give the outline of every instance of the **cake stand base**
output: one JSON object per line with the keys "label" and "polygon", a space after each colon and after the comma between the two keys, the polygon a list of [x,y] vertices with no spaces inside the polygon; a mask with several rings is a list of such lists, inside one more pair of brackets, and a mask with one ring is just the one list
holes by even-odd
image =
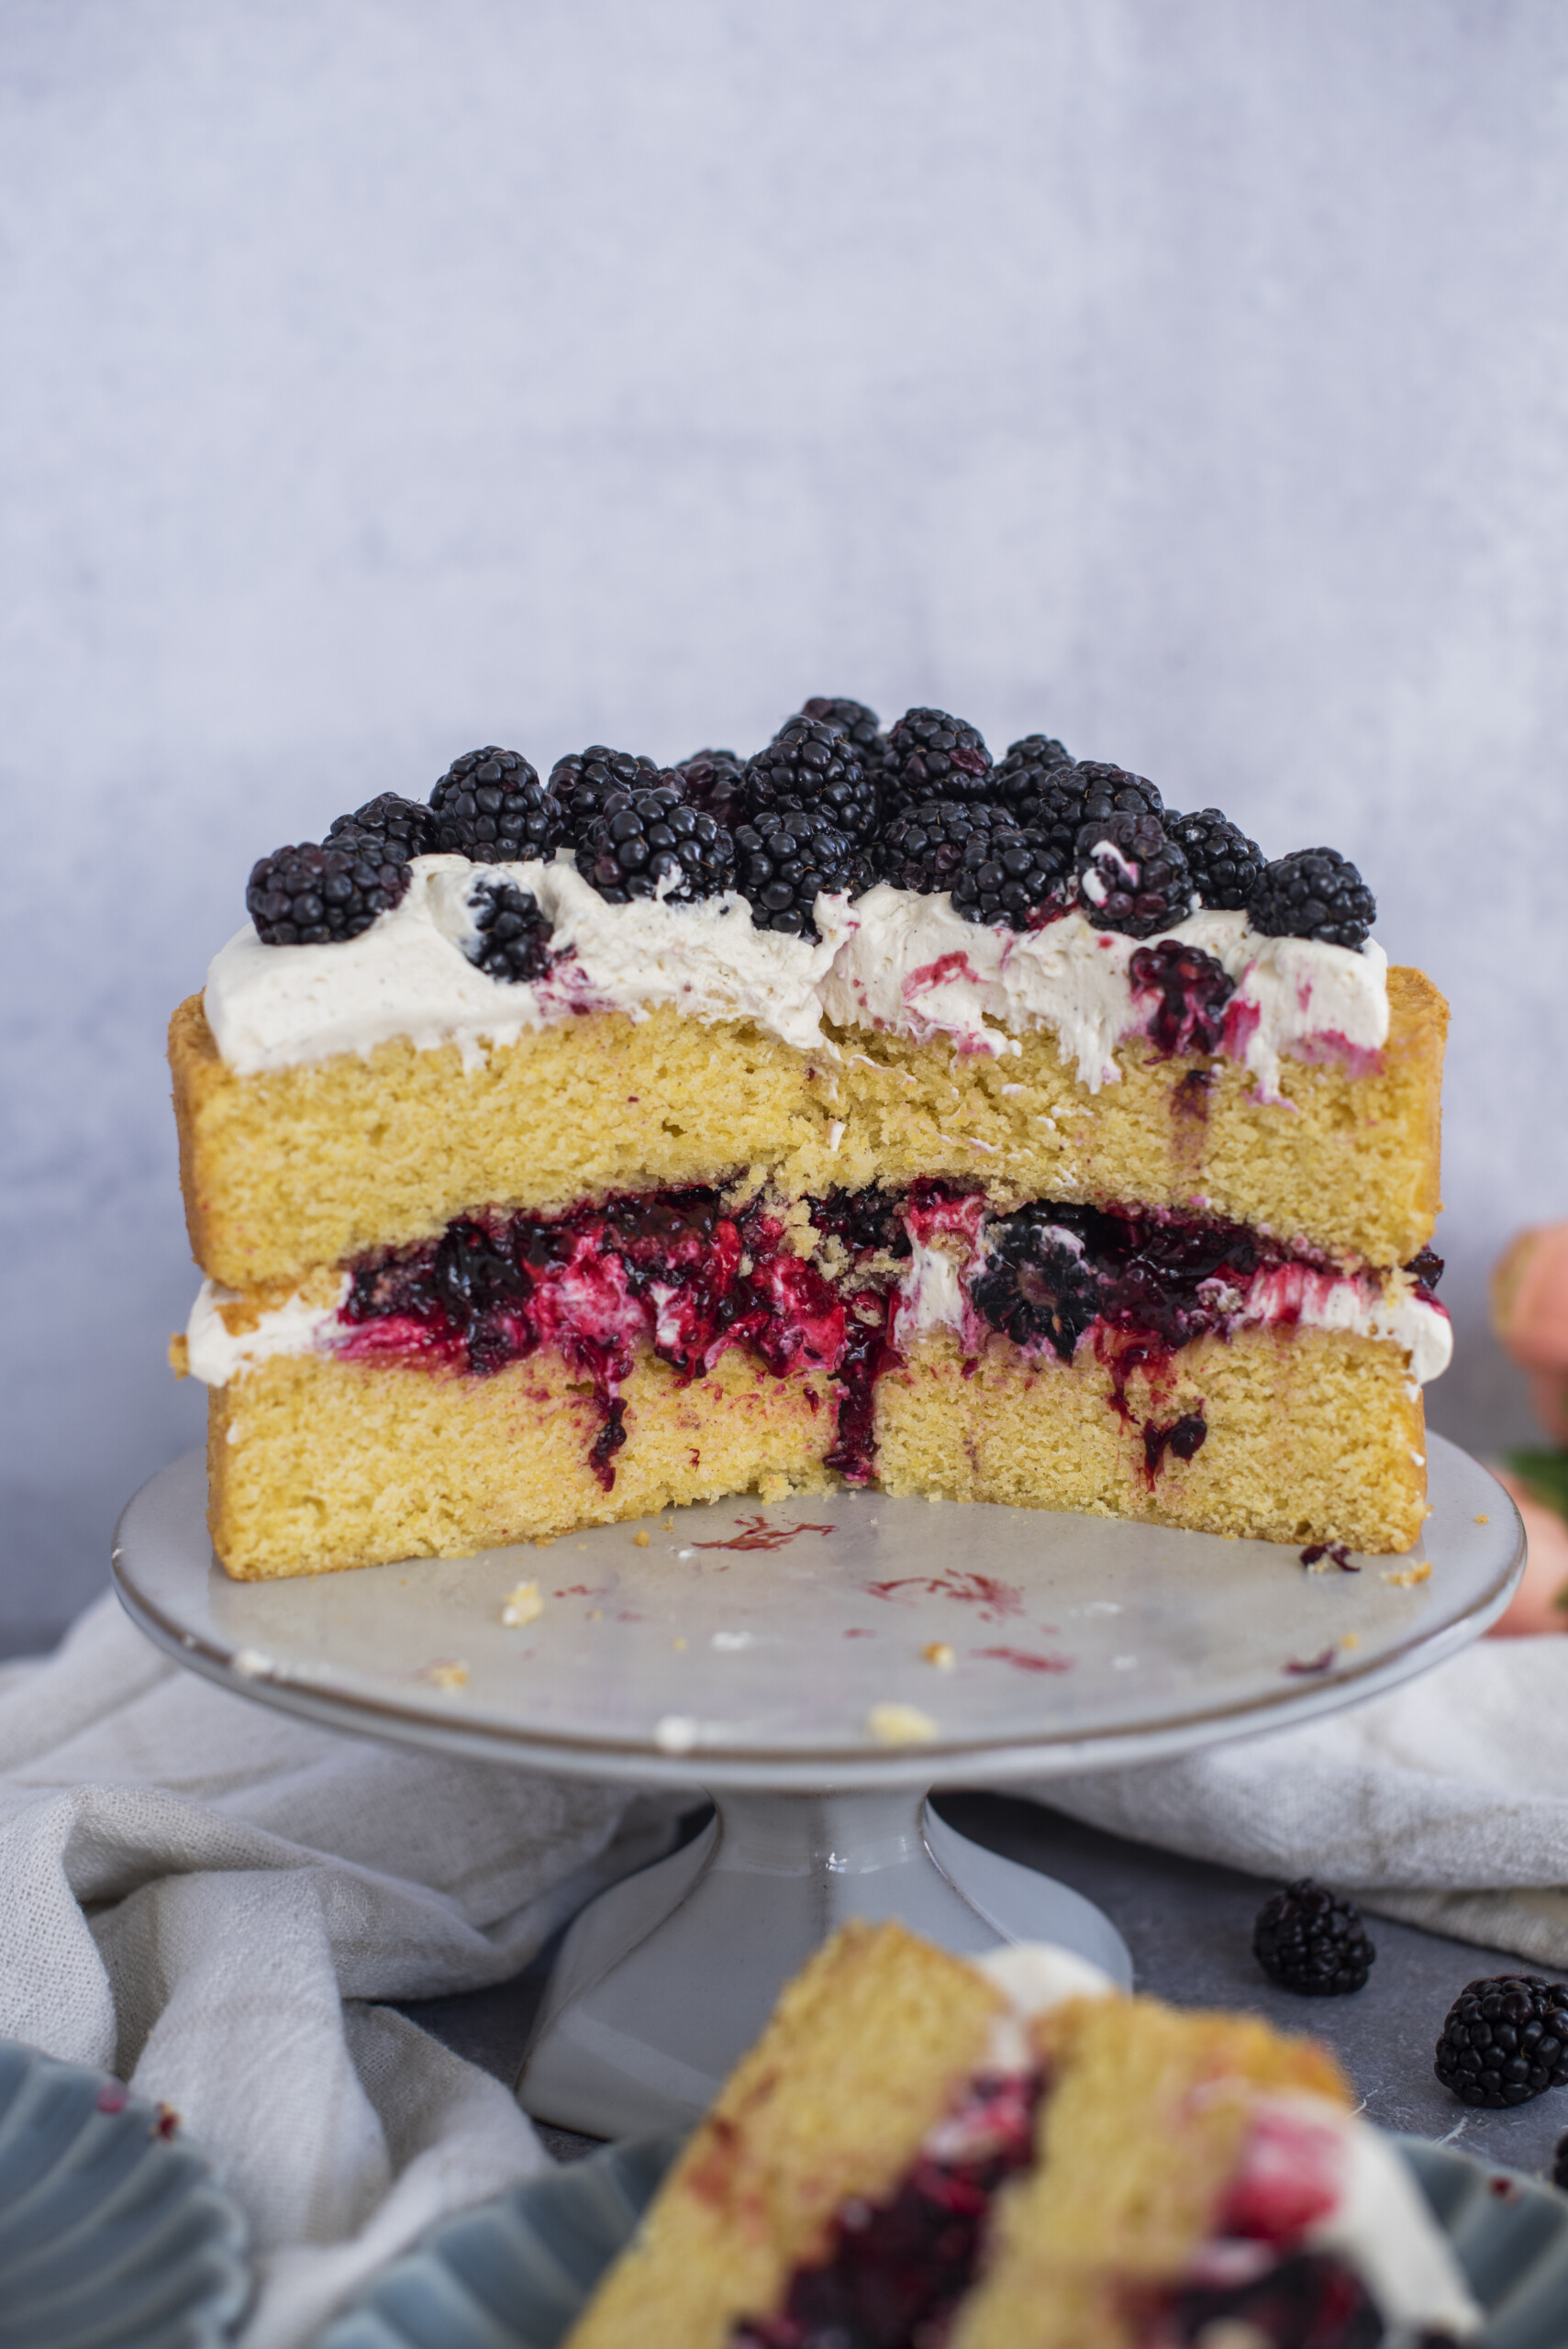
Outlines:
{"label": "cake stand base", "polygon": [[756,2037],[782,1987],[828,1935],[849,1918],[897,1919],[944,1948],[968,1954],[1017,1940],[1051,1940],[1095,1962],[1123,1987],[1131,1987],[1131,1963],[1123,1940],[1098,1909],[1065,1886],[984,1849],[941,1820],[919,1793],[754,1795],[716,1789],[717,1815],[691,1844],[599,1895],[568,1929],[517,2091],[537,2119],[593,2136],[616,2137],[692,2125],[707,2108],[733,2064]]}

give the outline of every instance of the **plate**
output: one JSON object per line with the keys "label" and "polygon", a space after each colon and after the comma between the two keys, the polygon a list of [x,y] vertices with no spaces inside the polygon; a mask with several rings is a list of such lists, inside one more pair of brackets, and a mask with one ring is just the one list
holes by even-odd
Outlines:
{"label": "plate", "polygon": [[[951,1785],[1113,1767],[1314,1717],[1435,1665],[1475,1637],[1506,1604],[1523,1561],[1522,1531],[1511,1502],[1485,1470],[1436,1436],[1429,1442],[1430,1519],[1410,1560],[1370,1556],[1307,1573],[1293,1548],[1092,1516],[838,1493],[773,1504],[728,1499],[527,1546],[259,1583],[233,1583],[214,1562],[206,1531],[205,1461],[196,1453],[160,1473],[128,1507],[115,1543],[117,1588],[133,1619],[180,1662],[251,1697],[344,1730],[599,1776],[771,1790]],[[503,1602],[519,1582],[536,1585],[543,1612],[516,1629],[503,1623]]]}
{"label": "plate", "polygon": [[0,2042],[0,2349],[214,2349],[228,2338],[250,2296],[244,2221],[194,2147],[164,2133],[161,2115],[107,2075],[66,2063],[15,2042]]}
{"label": "plate", "polygon": [[[617,2145],[534,2179],[433,2231],[423,2243],[387,2269],[365,2296],[324,2335],[318,2349],[556,2349],[606,2268],[626,2243],[683,2141],[679,2134]],[[1474,2349],[1561,2349],[1568,2335],[1568,2196],[1515,2173],[1488,2167],[1454,2149],[1404,2136],[1394,2141],[1412,2168],[1488,2320]]]}

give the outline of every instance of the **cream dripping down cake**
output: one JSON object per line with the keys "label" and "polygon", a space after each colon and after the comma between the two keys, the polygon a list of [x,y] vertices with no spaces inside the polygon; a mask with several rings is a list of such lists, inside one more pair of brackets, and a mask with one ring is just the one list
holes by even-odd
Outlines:
{"label": "cream dripping down cake", "polygon": [[232,1575],[262,1577],[484,1548],[721,1496],[851,1487],[1140,1518],[1231,1535],[1397,1552],[1415,1541],[1426,1509],[1421,1384],[1448,1360],[1449,1323],[1432,1293],[1444,1003],[1422,974],[1387,966],[1361,874],[1328,848],[1270,861],[1218,809],[1175,814],[1151,781],[1030,735],[995,763],[973,727],[918,708],[884,731],[860,704],[818,700],[747,762],[710,750],[670,769],[596,745],[539,776],[522,755],[491,747],[459,758],[424,805],[387,793],[254,868],[246,925],[173,1019],[170,1041],[189,1231],[206,1282],[173,1361],[208,1384],[212,1535]]}
{"label": "cream dripping down cake", "polygon": [[1394,2147],[1354,2115],[1349,2086],[1327,2050],[1239,2013],[1180,2012],[1149,1998],[1121,1997],[1085,1962],[1046,1945],[1015,1945],[972,1963],[934,1949],[897,1925],[849,1925],[807,1964],[675,2163],[634,2238],[567,2340],[572,2349],[1432,2349],[1473,2336],[1480,2316],[1443,2237]]}

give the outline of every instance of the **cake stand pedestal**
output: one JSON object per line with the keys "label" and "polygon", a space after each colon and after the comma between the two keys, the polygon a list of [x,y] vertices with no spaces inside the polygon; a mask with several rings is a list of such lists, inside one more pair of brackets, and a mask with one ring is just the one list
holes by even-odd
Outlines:
{"label": "cake stand pedestal", "polygon": [[[717,1814],[695,1842],[598,1893],[567,1932],[518,2088],[527,2109],[553,2124],[604,2136],[690,2123],[761,2026],[781,1985],[840,1920],[895,1917],[957,1952],[1033,1937],[1060,1942],[1129,1982],[1128,1953],[1108,1920],[1067,1887],[986,1852],[935,1816],[930,1787],[1018,1783],[1140,1763],[1303,1720],[1374,1695],[1453,1655],[1501,1613],[1523,1567],[1523,1528],[1501,1486],[1452,1445],[1429,1438],[1431,1517],[1411,1561],[1367,1558],[1308,1573],[1293,1550],[1109,1520],[843,1494],[773,1505],[726,1501],[532,1546],[264,1584],[233,1584],[214,1563],[205,1528],[205,1463],[195,1453],[155,1476],[127,1508],[115,1542],[117,1587],[134,1620],[177,1660],[247,1696],[346,1731],[562,1772],[708,1792]],[[536,1584],[543,1611],[508,1629],[502,1607],[518,1582]]]}

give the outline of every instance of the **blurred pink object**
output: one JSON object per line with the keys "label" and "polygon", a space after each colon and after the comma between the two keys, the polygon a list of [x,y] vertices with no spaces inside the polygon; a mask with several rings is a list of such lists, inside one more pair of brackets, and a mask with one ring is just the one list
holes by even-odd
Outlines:
{"label": "blurred pink object", "polygon": [[[1512,1241],[1493,1271],[1492,1312],[1496,1333],[1507,1353],[1531,1375],[1532,1405],[1546,1432],[1557,1443],[1568,1442],[1568,1222],[1526,1230]],[[1556,1603],[1560,1593],[1568,1596],[1568,1522],[1507,1472],[1499,1476],[1519,1508],[1528,1540],[1529,1558],[1520,1589],[1492,1632],[1493,1637],[1568,1631],[1568,1612]]]}

